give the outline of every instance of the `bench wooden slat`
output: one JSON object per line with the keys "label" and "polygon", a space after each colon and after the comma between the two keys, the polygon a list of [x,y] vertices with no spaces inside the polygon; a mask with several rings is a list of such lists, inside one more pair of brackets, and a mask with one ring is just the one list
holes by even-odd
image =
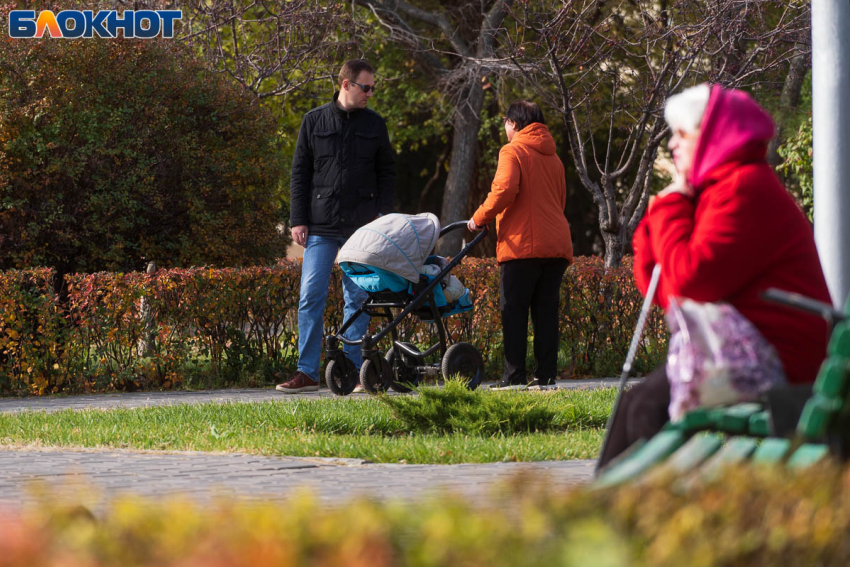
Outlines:
{"label": "bench wooden slat", "polygon": [[828,455],[829,451],[828,445],[822,444],[809,444],[807,443],[800,446],[790,457],[787,464],[788,468],[793,469],[801,469],[812,465],[820,461]]}
{"label": "bench wooden slat", "polygon": [[648,441],[632,454],[614,464],[603,472],[597,483],[599,487],[611,486],[632,480],[642,474],[674,452],[684,443],[685,435],[682,431],[673,429],[660,432]]}
{"label": "bench wooden slat", "polygon": [[783,438],[769,438],[763,440],[753,454],[753,461],[757,463],[768,464],[778,464],[784,459],[791,447],[791,440]]}
{"label": "bench wooden slat", "polygon": [[748,458],[756,449],[758,445],[758,440],[750,437],[733,437],[728,440],[726,444],[705,463],[700,472],[700,476],[705,479],[715,478],[723,468],[731,464],[742,462]]}

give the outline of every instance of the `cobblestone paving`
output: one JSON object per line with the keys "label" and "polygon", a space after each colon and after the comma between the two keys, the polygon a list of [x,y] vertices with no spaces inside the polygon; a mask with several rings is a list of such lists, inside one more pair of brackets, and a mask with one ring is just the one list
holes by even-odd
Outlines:
{"label": "cobblestone paving", "polygon": [[503,493],[508,487],[503,482],[522,472],[545,482],[552,491],[562,491],[592,479],[593,460],[447,465],[370,464],[355,460],[282,458],[234,454],[131,452],[133,451],[0,450],[0,506],[19,506],[34,502],[37,485],[48,488],[52,498],[65,498],[69,495],[100,502],[122,495],[135,495],[155,499],[180,494],[202,503],[219,496],[231,496],[251,500],[280,501],[302,489],[309,489],[325,505],[336,506],[355,496],[369,496],[383,500],[411,500],[423,498],[443,490],[474,500]]}
{"label": "cobblestone paving", "polygon": [[[121,494],[133,494],[155,498],[179,493],[202,502],[224,495],[260,500],[282,500],[301,489],[309,489],[326,505],[337,505],[356,495],[367,495],[383,500],[418,499],[445,489],[474,500],[499,493],[501,482],[523,471],[531,474],[530,478],[543,479],[553,491],[561,491],[592,479],[593,461],[586,460],[527,463],[506,463],[443,465],[372,464],[364,461],[345,459],[314,459],[191,452],[170,453],[117,450],[7,449],[0,446],[0,506],[16,506],[34,501],[32,487],[42,484],[58,499],[63,493],[79,491],[78,485],[96,493],[101,502]],[[0,412],[39,411],[96,408],[134,408],[191,403],[257,402],[274,400],[313,399],[332,395],[328,391],[290,396],[268,389],[232,389],[194,392],[155,392],[36,398],[0,398]],[[595,388],[616,386],[616,379],[559,381],[561,388]]]}

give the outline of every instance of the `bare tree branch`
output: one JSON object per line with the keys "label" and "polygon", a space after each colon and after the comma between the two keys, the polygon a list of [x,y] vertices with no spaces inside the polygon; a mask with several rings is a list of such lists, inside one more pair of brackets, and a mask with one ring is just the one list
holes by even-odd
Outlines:
{"label": "bare tree branch", "polygon": [[[525,58],[511,60],[545,101],[561,115],[578,177],[599,208],[599,221],[606,247],[606,265],[616,265],[648,203],[654,160],[667,131],[662,112],[668,96],[685,86],[708,80],[737,88],[775,89],[782,69],[801,51],[793,46],[809,27],[809,6],[803,2],[724,0],[679,0],[675,2],[609,2],[597,0],[563,0],[556,14],[535,13],[529,10],[514,15],[526,29],[533,30],[533,38],[520,46]],[[595,171],[588,170],[589,163],[595,164]]]}
{"label": "bare tree branch", "polygon": [[[511,54],[499,56],[499,38],[503,33],[502,24],[515,0],[488,0],[460,2],[454,8],[428,11],[401,0],[353,0],[357,5],[368,8],[390,32],[391,39],[411,48],[434,68],[441,70],[439,88],[441,92],[454,108],[452,119],[453,133],[449,172],[444,192],[441,216],[444,223],[466,218],[467,198],[477,162],[478,133],[484,98],[484,85],[489,75],[516,71],[510,60]],[[440,253],[456,254],[461,235],[453,233],[440,241]]]}
{"label": "bare tree branch", "polygon": [[[355,47],[356,23],[342,6],[314,0],[256,0],[243,1],[212,0],[208,2],[173,2],[172,7],[182,8],[184,15],[177,36],[179,40],[196,47],[206,59],[210,69],[227,74],[259,98],[284,95],[300,89],[310,82],[331,77],[339,61]],[[164,3],[150,0],[149,4],[158,6]]]}

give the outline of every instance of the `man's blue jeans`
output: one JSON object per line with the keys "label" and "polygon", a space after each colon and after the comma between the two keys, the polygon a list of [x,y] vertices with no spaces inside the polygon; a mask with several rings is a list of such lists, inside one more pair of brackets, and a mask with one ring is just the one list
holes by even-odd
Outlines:
{"label": "man's blue jeans", "polygon": [[[324,335],[323,323],[333,265],[339,250],[346,240],[342,237],[334,237],[309,235],[303,258],[298,319],[299,335],[298,339],[299,357],[297,369],[316,381],[321,381],[320,370],[320,360]],[[346,321],[368,298],[367,293],[361,289],[344,273],[342,279],[345,303],[344,316]],[[351,340],[361,339],[368,329],[369,317],[363,313],[349,328],[343,336]],[[359,370],[362,360],[360,347],[346,346],[343,347],[346,355]]]}

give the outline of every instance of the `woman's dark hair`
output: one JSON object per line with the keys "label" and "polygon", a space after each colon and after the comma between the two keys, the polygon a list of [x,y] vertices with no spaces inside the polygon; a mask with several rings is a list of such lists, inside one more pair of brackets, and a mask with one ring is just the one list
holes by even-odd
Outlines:
{"label": "woman's dark hair", "polygon": [[519,100],[512,103],[509,108],[506,115],[506,119],[511,121],[515,124],[515,128],[518,132],[527,126],[534,123],[540,123],[545,125],[544,115],[536,103],[525,100]]}

